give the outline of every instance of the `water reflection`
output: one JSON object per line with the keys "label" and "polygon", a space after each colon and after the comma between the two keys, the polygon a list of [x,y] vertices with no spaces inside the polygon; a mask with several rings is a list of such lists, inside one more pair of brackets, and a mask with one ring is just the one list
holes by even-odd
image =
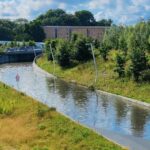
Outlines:
{"label": "water reflection", "polygon": [[107,110],[109,105],[108,96],[103,94],[100,95],[101,99],[102,107],[104,110],[105,114],[107,114]]}
{"label": "water reflection", "polygon": [[131,119],[132,133],[134,136],[138,136],[142,137],[144,133],[144,130],[146,129],[144,129],[148,118],[149,112],[138,107],[133,107],[131,111]]}
{"label": "water reflection", "polygon": [[87,90],[86,89],[81,87],[77,87],[76,85],[72,85],[71,92],[73,98],[75,102],[75,105],[77,105],[77,107],[81,108],[86,107],[87,102],[88,104]]}
{"label": "water reflection", "polygon": [[115,102],[116,116],[116,122],[119,124],[123,121],[124,117],[125,119],[128,111],[128,108],[126,103],[120,100],[116,100]]}

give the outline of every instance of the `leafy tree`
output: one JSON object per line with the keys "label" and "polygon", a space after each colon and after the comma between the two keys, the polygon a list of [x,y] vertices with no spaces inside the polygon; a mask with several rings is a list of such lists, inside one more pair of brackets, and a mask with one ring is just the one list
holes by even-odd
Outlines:
{"label": "leafy tree", "polygon": [[122,31],[122,32],[119,37],[119,49],[122,50],[126,55],[127,53],[127,49],[128,51],[127,44],[125,36],[125,31]]}
{"label": "leafy tree", "polygon": [[147,61],[145,53],[143,50],[136,48],[138,49],[134,49],[131,54],[131,63],[132,61],[131,69],[133,76],[136,82],[137,80],[138,82],[140,75],[141,77],[141,72],[147,69]]}
{"label": "leafy tree", "polygon": [[54,54],[55,55],[58,44],[59,40],[57,39],[52,39],[54,40],[48,39],[50,40],[46,40],[45,44],[45,48],[47,56],[48,61],[49,60],[53,60],[52,55],[50,48],[50,43]]}
{"label": "leafy tree", "polygon": [[104,36],[103,41],[106,45],[112,49],[118,49],[119,45],[119,37],[121,32],[121,28],[117,26],[113,26],[111,27],[105,32]]}
{"label": "leafy tree", "polygon": [[114,71],[118,73],[119,77],[125,77],[125,66],[126,60],[124,55],[119,53],[118,53],[116,57],[116,66]]}
{"label": "leafy tree", "polygon": [[77,39],[74,46],[75,48],[75,59],[79,61],[86,61],[92,59],[92,55],[91,50],[89,47],[90,46],[86,44],[90,42],[89,41],[88,39],[84,37],[81,37]]}
{"label": "leafy tree", "polygon": [[110,49],[109,46],[106,45],[106,43],[102,43],[99,49],[100,53],[100,54],[105,61],[107,60],[107,56]]}
{"label": "leafy tree", "polygon": [[99,21],[96,23],[96,25],[101,26],[111,26],[113,21],[111,19],[105,20],[107,19],[103,19]]}
{"label": "leafy tree", "polygon": [[42,27],[41,28],[40,22],[36,21],[31,22],[30,24],[26,24],[25,27],[25,33],[29,34],[32,39],[30,40],[33,40],[37,42],[40,42],[44,40],[45,36],[45,34]]}
{"label": "leafy tree", "polygon": [[56,57],[59,65],[63,67],[66,67],[70,66],[71,62],[71,54],[70,49],[71,51],[70,47],[70,43],[69,42],[65,40],[61,40],[58,45],[56,52]]}
{"label": "leafy tree", "polygon": [[150,31],[150,24],[141,22],[142,23],[139,23],[133,28],[131,33],[130,34],[128,42],[128,49],[131,51],[134,47],[134,49],[139,48],[145,51],[150,49],[149,39]]}
{"label": "leafy tree", "polygon": [[77,17],[79,21],[79,25],[83,26],[87,26],[96,25],[96,22],[92,13],[86,10],[81,10],[83,11],[79,11],[75,12],[75,16]]}
{"label": "leafy tree", "polygon": [[13,29],[15,26],[15,24],[11,21],[4,19],[0,19],[0,40],[7,40],[5,41],[9,40],[8,41],[13,39]]}

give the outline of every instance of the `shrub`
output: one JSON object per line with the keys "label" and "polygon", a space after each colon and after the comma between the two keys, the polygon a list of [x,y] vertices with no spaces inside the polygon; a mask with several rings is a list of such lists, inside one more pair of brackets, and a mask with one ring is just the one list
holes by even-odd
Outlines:
{"label": "shrub", "polygon": [[149,81],[150,83],[150,69],[146,70],[145,70],[141,72],[141,79],[144,81]]}
{"label": "shrub", "polygon": [[133,50],[131,54],[131,63],[132,61],[131,68],[132,74],[136,82],[137,81],[138,81],[142,71],[143,71],[147,69],[147,61],[145,53],[143,50],[136,48],[138,49]]}
{"label": "shrub", "polygon": [[118,73],[119,77],[124,77],[125,75],[125,64],[126,60],[124,55],[122,54],[117,54],[116,59],[116,66],[114,71]]}
{"label": "shrub", "polygon": [[77,39],[74,46],[75,46],[75,59],[79,61],[87,61],[91,59],[92,59],[92,55],[91,50],[87,44],[89,42],[87,38],[83,37],[81,37]]}
{"label": "shrub", "polygon": [[59,43],[59,44],[56,51],[56,58],[58,62],[59,65],[63,67],[67,67],[70,66],[71,62],[71,46],[69,42],[65,40],[61,40]]}
{"label": "shrub", "polygon": [[52,55],[50,48],[50,44],[51,44],[54,55],[55,55],[56,50],[57,48],[58,40],[56,39],[53,40],[49,39],[50,40],[46,40],[45,44],[45,48],[47,56],[48,61],[49,60],[53,60]]}
{"label": "shrub", "polygon": [[104,43],[102,43],[99,49],[100,53],[100,54],[105,61],[107,60],[107,56],[109,51],[109,47]]}
{"label": "shrub", "polygon": [[28,43],[29,46],[35,46],[36,45],[35,41],[31,41],[31,39]]}

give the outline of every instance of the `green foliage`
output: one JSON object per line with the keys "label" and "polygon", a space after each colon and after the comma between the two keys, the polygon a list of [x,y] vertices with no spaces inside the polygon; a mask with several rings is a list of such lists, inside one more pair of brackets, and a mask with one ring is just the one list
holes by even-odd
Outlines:
{"label": "green foliage", "polygon": [[149,37],[150,33],[150,25],[147,21],[146,23],[140,22],[142,23],[138,23],[134,28],[130,34],[128,42],[128,49],[131,50],[134,48],[134,49],[139,48],[145,51],[149,51],[150,49]]}
{"label": "green foliage", "polygon": [[[142,76],[142,72],[143,72],[145,77],[145,73],[147,74],[147,71],[145,71],[149,68],[147,67],[150,61],[149,60],[150,56],[149,51],[150,53],[150,23],[148,22],[142,22],[138,23],[134,26],[127,26],[125,27],[121,26],[117,26],[115,25],[106,30],[102,43],[105,44],[101,46],[101,54],[104,59],[107,52],[106,48],[107,46],[110,51],[112,49],[119,50],[126,56],[127,60],[127,64],[124,64],[124,59],[122,56],[118,55],[116,59],[116,66],[115,70],[119,75],[119,77],[121,77],[125,74],[129,77],[133,76],[136,82],[137,80],[138,82],[139,78],[145,80],[144,76],[143,78]],[[147,59],[148,57],[148,61]],[[147,75],[146,76],[147,79]]]}
{"label": "green foliage", "polygon": [[111,49],[118,49],[119,47],[119,38],[122,28],[121,28],[117,26],[113,26],[108,29],[106,31],[104,35],[103,42],[104,43]]}
{"label": "green foliage", "polygon": [[77,17],[79,21],[79,25],[84,26],[89,26],[97,24],[96,23],[95,19],[92,13],[86,10],[81,10],[83,11],[79,11],[75,12],[75,16]]}
{"label": "green foliage", "polygon": [[84,37],[79,37],[76,41],[74,45],[75,53],[75,59],[79,61],[86,61],[92,59],[92,53],[90,48],[89,45],[86,45],[89,43],[89,39]]}
{"label": "green foliage", "polygon": [[132,64],[131,65],[131,69],[133,76],[136,82],[137,80],[138,82],[140,75],[141,77],[141,72],[147,69],[147,64],[148,66],[147,61],[147,59],[145,55],[145,52],[143,50],[136,48],[138,49],[134,49],[131,54],[131,60]]}
{"label": "green foliage", "polygon": [[43,41],[45,37],[45,34],[42,27],[41,26],[40,22],[36,21],[32,21],[34,22],[30,22],[29,24],[25,24],[25,33],[26,33],[31,37],[30,40],[35,40],[33,41],[39,42]]}
{"label": "green foliage", "polygon": [[127,54],[127,50],[128,50],[127,46],[127,42],[125,36],[125,31],[124,30],[120,33],[119,40],[119,44],[118,48],[124,52],[126,54]]}
{"label": "green foliage", "polygon": [[0,40],[12,40],[13,38],[13,28],[15,28],[15,24],[8,20],[2,19],[0,19]]}
{"label": "green foliage", "polygon": [[99,21],[96,21],[93,14],[89,11],[85,10],[78,11],[74,13],[76,14],[69,14],[64,11],[65,10],[59,9],[51,9],[46,12],[46,13],[39,16],[36,20],[40,22],[42,24],[40,25],[53,26],[58,26],[56,25],[63,26],[92,26],[90,25],[99,26],[110,26],[112,24],[112,20],[108,19],[109,20],[103,19]]}
{"label": "green foliage", "polygon": [[146,81],[150,82],[150,69],[146,70],[145,70],[141,72],[141,77],[142,81]]}
{"label": "green foliage", "polygon": [[116,57],[116,66],[114,71],[118,73],[119,77],[125,77],[125,64],[126,60],[124,54],[118,53]]}
{"label": "green foliage", "polygon": [[53,60],[51,51],[50,46],[51,45],[52,50],[55,56],[57,46],[59,42],[59,41],[60,40],[56,39],[51,40],[53,39],[49,39],[45,41],[45,49],[48,61],[49,60]]}
{"label": "green foliage", "polygon": [[103,19],[97,22],[98,27],[99,26],[112,26],[110,25],[114,22],[110,19],[106,20],[107,19]]}
{"label": "green foliage", "polygon": [[[26,41],[33,40],[39,42],[43,41],[45,37],[45,36],[42,26],[41,28],[41,24],[38,21],[28,22],[24,20],[26,22],[22,23],[19,23],[15,21],[13,21],[1,19],[0,22],[0,40],[10,41],[14,40],[21,41]],[[22,20],[23,22],[23,19]]]}
{"label": "green foliage", "polygon": [[65,40],[60,40],[56,51],[56,57],[59,65],[63,67],[66,67],[71,65],[71,46],[69,42]]}
{"label": "green foliage", "polygon": [[35,46],[36,45],[35,41],[30,40],[28,43],[29,46]]}
{"label": "green foliage", "polygon": [[100,53],[100,54],[105,61],[107,60],[107,56],[110,49],[106,44],[107,43],[102,43],[99,49]]}

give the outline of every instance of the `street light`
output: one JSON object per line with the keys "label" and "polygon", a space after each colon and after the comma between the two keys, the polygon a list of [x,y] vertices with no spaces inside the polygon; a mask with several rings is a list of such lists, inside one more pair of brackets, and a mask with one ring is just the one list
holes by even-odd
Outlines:
{"label": "street light", "polygon": [[52,47],[51,43],[50,46],[50,50],[52,55],[53,63],[53,75],[55,75],[55,59]]}
{"label": "street light", "polygon": [[97,67],[96,60],[94,52],[94,49],[92,43],[87,43],[86,45],[90,46],[92,53],[94,63],[95,73],[95,82],[94,80],[95,84],[95,86],[98,78],[98,71]]}
{"label": "street light", "polygon": [[56,92],[56,87],[55,74],[55,59],[52,47],[51,43],[50,46],[50,50],[52,55],[53,63],[53,70],[54,82],[54,92]]}

